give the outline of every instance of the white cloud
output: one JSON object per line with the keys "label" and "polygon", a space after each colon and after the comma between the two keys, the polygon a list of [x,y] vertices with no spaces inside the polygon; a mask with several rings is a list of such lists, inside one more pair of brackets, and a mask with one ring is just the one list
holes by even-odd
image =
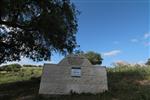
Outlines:
{"label": "white cloud", "polygon": [[144,36],[145,40],[146,39],[150,37],[150,33],[145,33]]}
{"label": "white cloud", "polygon": [[113,51],[106,52],[102,55],[107,56],[115,56],[120,53],[122,52],[119,50],[111,50]]}
{"label": "white cloud", "polygon": [[136,43],[138,42],[138,39],[131,39],[131,42]]}

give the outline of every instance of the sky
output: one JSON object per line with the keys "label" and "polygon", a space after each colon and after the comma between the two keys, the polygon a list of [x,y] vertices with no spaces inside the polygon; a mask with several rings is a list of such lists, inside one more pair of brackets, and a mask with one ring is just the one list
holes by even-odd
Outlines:
{"label": "sky", "polygon": [[[91,51],[97,52],[101,54],[103,59],[103,64],[101,65],[110,66],[115,62],[123,61],[131,63],[145,63],[146,61],[150,56],[150,17],[149,19],[150,13],[150,0],[71,0],[75,5],[78,10],[80,11],[80,15],[77,16],[78,20],[78,31],[76,36],[77,42],[80,47],[77,49],[84,51],[84,52]],[[53,54],[51,62],[34,62],[31,60],[24,58],[18,63],[23,64],[33,64],[54,63],[58,63],[64,57],[59,54]]]}

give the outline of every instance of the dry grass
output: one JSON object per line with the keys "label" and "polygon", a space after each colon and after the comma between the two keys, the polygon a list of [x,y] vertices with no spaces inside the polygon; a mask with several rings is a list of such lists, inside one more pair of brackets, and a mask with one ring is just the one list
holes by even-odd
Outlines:
{"label": "dry grass", "polygon": [[[125,68],[120,66],[120,67],[113,68],[109,68],[107,69],[108,75],[108,81],[109,91],[105,92],[106,93],[92,94],[74,94],[63,96],[58,96],[45,98],[41,96],[38,95],[38,91],[40,82],[40,78],[31,78],[31,76],[28,80],[24,81],[16,82],[1,84],[0,87],[0,94],[3,95],[3,98],[4,99],[0,99],[1,100],[150,100],[150,67],[140,67],[130,66]],[[2,96],[0,96],[0,98],[2,98]]]}

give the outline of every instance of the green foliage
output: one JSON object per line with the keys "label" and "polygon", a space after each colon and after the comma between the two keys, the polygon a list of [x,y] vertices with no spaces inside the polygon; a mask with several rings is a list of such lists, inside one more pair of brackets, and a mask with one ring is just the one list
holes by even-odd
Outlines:
{"label": "green foliage", "polygon": [[6,72],[11,71],[16,72],[20,71],[21,67],[21,65],[17,64],[12,64],[8,65],[5,65],[0,67],[1,71],[8,71]]}
{"label": "green foliage", "polygon": [[[114,98],[119,98],[119,100],[149,100],[150,98],[150,84],[149,86],[150,80],[150,67],[147,67],[138,65],[131,65],[124,67],[120,66],[113,68],[107,68],[108,75],[108,79],[109,91],[116,97]],[[116,95],[117,94],[119,95]]]}
{"label": "green foliage", "polygon": [[12,67],[10,69],[10,66],[9,64],[8,67],[9,65],[10,70],[6,70],[8,69],[1,71],[0,72],[0,84],[14,82],[19,81],[28,80],[33,77],[37,77],[41,76],[42,71],[42,67],[21,67],[20,70],[14,71],[14,69],[12,69],[13,68],[15,68],[11,66]]}
{"label": "green foliage", "polygon": [[9,61],[13,61],[20,60],[20,57],[23,56],[34,60],[35,61],[50,60],[51,53],[54,52],[58,52],[64,54],[68,52],[71,53],[76,46],[76,40],[77,24],[77,20],[76,15],[77,17],[78,12],[75,7],[70,1],[71,0],[0,0],[0,64]]}
{"label": "green foliage", "polygon": [[91,62],[91,64],[95,65],[98,64],[102,64],[102,62],[103,58],[100,56],[102,55],[93,51],[86,52],[86,53],[83,51],[79,50],[75,50],[74,53],[74,54],[84,56]]}
{"label": "green foliage", "polygon": [[[138,65],[131,65],[124,67],[120,66],[113,68],[107,68],[107,72],[108,80],[109,91],[107,91],[103,93],[93,94],[85,93],[79,94],[73,93],[70,95],[56,96],[48,97],[46,98],[40,95],[38,95],[40,81],[38,77],[41,75],[42,69],[41,67],[23,67],[21,71],[20,70],[18,74],[16,73],[0,73],[0,83],[6,83],[0,85],[0,93],[3,94],[9,94],[5,97],[10,98],[12,98],[9,100],[20,100],[24,98],[27,98],[27,100],[150,100],[150,67],[146,67]],[[21,73],[25,73],[23,77],[20,77]],[[31,74],[33,70],[34,74],[32,76]],[[9,83],[12,82],[14,83]],[[10,99],[5,99],[8,100]]]}
{"label": "green foliage", "polygon": [[39,66],[35,65],[23,65],[23,67],[44,67],[41,65],[37,65]]}
{"label": "green foliage", "polygon": [[146,65],[150,65],[150,57],[146,63]]}
{"label": "green foliage", "polygon": [[90,51],[84,54],[87,59],[91,62],[91,64],[95,65],[98,64],[102,64],[102,61],[103,59],[100,54],[92,51]]}

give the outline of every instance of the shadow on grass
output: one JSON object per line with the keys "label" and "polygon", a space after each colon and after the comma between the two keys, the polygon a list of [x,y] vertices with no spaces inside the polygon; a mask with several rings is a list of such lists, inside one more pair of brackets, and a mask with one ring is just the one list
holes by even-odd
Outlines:
{"label": "shadow on grass", "polygon": [[35,100],[150,100],[150,85],[146,84],[139,84],[139,81],[146,80],[146,76],[150,75],[140,71],[123,71],[121,72],[108,72],[108,81],[109,91],[103,92],[105,93],[93,94],[75,94],[60,96],[50,97],[46,98],[42,96],[38,96],[33,99]]}
{"label": "shadow on grass", "polygon": [[[108,81],[109,91],[103,92],[105,93],[93,94],[76,94],[74,93],[70,95],[54,96],[48,97],[44,97],[38,94],[40,79],[41,78],[32,78],[31,80],[19,82],[12,83],[6,84],[1,84],[0,87],[0,94],[2,94],[3,98],[3,99],[0,98],[0,100],[146,100],[150,100],[150,85],[148,84],[140,84],[140,82],[148,79],[145,77],[150,76],[150,75],[146,73],[143,71],[123,71],[119,72],[108,71]],[[4,98],[5,97],[7,98]]]}
{"label": "shadow on grass", "polygon": [[21,81],[10,83],[4,84],[0,84],[0,100],[14,100],[12,99],[16,100],[15,98],[28,95],[37,95],[39,87],[40,79],[40,77],[36,78],[32,77],[34,78],[29,79],[31,80]]}
{"label": "shadow on grass", "polygon": [[[112,98],[109,100],[150,100],[150,85],[148,84],[140,84],[140,82],[144,80],[149,80],[146,78],[150,76],[150,74],[148,73],[147,73],[143,70],[126,70],[126,71],[108,72],[108,81],[109,93],[111,94]],[[149,81],[150,83],[150,80]]]}

